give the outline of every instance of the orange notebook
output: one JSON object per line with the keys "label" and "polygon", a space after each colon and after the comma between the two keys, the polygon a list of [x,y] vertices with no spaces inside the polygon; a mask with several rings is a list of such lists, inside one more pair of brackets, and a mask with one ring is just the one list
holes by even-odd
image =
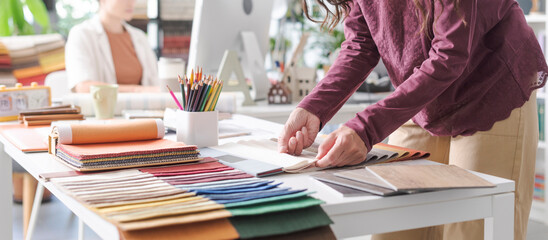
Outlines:
{"label": "orange notebook", "polygon": [[0,125],[0,132],[5,138],[19,149],[24,152],[44,152],[48,151],[48,136],[50,127],[39,126],[35,127],[34,126],[28,127],[23,124],[11,124],[9,125]]}

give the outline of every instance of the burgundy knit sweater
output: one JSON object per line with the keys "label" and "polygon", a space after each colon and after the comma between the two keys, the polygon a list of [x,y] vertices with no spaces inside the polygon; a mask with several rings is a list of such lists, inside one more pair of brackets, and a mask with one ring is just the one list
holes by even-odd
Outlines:
{"label": "burgundy knit sweater", "polygon": [[462,0],[457,13],[451,0],[439,0],[433,5],[427,0],[424,5],[435,13],[427,20],[431,28],[428,35],[420,32],[421,21],[416,14],[416,8],[411,0],[354,0],[351,4],[351,10],[344,23],[346,40],[342,44],[340,54],[326,76],[299,105],[319,117],[323,125],[328,122],[364,80],[381,57],[388,71],[396,90],[386,98],[366,108],[345,124],[356,131],[370,150],[372,145],[381,141],[401,125],[410,119],[432,134],[447,136],[470,135],[478,131],[489,130],[494,123],[508,117],[513,109],[520,107],[527,101],[533,90],[544,85],[548,72],[548,68],[533,30],[527,25],[522,11],[515,0]]}

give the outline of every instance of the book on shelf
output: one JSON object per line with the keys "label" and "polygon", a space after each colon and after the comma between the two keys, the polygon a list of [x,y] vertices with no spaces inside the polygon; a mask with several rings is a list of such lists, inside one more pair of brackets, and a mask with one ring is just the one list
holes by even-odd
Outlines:
{"label": "book on shelf", "polygon": [[544,174],[540,173],[536,173],[535,176],[534,182],[534,186],[533,199],[539,201],[544,202],[545,200],[545,178]]}

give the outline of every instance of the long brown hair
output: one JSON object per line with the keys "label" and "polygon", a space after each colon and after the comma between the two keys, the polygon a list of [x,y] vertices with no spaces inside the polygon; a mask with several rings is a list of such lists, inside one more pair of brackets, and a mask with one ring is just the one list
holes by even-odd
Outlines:
{"label": "long brown hair", "polygon": [[[302,5],[305,16],[310,20],[317,23],[321,23],[321,28],[326,27],[331,31],[340,21],[344,20],[350,11],[350,2],[353,0],[316,0],[320,7],[321,7],[326,11],[326,15],[322,21],[316,20],[309,15],[309,11],[308,7],[307,0],[301,0]],[[425,33],[427,36],[431,29],[427,21],[430,16],[431,12],[427,10],[425,5],[423,4],[421,0],[412,0],[417,9],[417,15],[422,21],[420,32]],[[451,0],[455,6],[455,11],[460,14],[459,10],[460,0]],[[432,7],[434,5],[434,1],[440,1],[441,7],[443,12],[444,5],[441,0],[429,0]],[[335,7],[334,11],[330,10],[325,3],[325,2],[329,3]],[[465,20],[462,21],[466,24]]]}

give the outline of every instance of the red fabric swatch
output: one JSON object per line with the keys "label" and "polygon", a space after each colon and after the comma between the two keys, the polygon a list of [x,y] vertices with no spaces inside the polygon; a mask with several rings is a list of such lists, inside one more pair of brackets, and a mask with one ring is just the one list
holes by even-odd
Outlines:
{"label": "red fabric swatch", "polygon": [[223,168],[209,169],[200,170],[190,171],[170,172],[162,173],[153,173],[151,174],[157,177],[168,176],[170,176],[189,175],[203,173],[216,172],[220,172],[229,170],[233,170],[235,168],[229,167],[221,167]]}
{"label": "red fabric swatch", "polygon": [[[223,167],[227,167],[227,166],[223,164],[216,161],[214,162],[209,162],[201,164],[184,164],[175,166],[171,166],[156,168],[143,168],[139,171],[144,172],[152,174],[159,173],[181,172],[190,171],[203,170],[214,169]],[[213,159],[211,158],[204,158],[207,159]]]}
{"label": "red fabric swatch", "polygon": [[203,179],[196,180],[180,181],[172,181],[164,180],[168,183],[172,185],[192,184],[196,183],[200,183],[217,181],[235,179],[241,179],[254,177],[252,175],[243,173],[245,174],[240,174],[227,176],[215,177]]}
{"label": "red fabric swatch", "polygon": [[165,177],[159,177],[159,179],[161,179],[165,181],[173,181],[178,180],[182,181],[187,180],[193,180],[209,178],[223,176],[230,176],[245,173],[241,171],[233,172],[235,171],[229,172],[222,171],[224,172],[220,172],[213,174],[199,174],[187,175],[183,175],[175,177],[163,178]]}

